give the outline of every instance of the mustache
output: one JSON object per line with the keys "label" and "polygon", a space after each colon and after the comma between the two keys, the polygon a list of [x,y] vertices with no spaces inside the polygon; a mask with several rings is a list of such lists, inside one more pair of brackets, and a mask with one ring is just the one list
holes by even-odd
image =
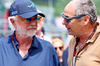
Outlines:
{"label": "mustache", "polygon": [[37,29],[37,27],[36,26],[32,26],[32,25],[27,28],[28,29],[32,28]]}

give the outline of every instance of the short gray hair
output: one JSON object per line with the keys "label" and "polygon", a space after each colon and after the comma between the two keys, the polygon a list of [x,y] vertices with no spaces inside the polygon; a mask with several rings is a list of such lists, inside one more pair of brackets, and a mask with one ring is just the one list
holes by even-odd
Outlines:
{"label": "short gray hair", "polygon": [[8,17],[8,19],[9,25],[12,31],[15,31],[15,27],[13,25],[10,20],[11,18],[15,19],[15,16],[10,16],[12,17]]}
{"label": "short gray hair", "polygon": [[75,3],[77,4],[75,11],[75,14],[76,16],[81,15],[89,15],[90,16],[90,20],[92,24],[96,22],[97,20],[97,13],[95,5],[92,0],[79,0]]}

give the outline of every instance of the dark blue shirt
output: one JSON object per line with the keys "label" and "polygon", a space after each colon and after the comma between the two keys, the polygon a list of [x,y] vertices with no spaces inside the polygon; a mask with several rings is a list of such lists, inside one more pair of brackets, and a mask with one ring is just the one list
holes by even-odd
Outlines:
{"label": "dark blue shirt", "polygon": [[69,48],[68,46],[64,51],[63,54],[62,59],[63,57],[63,66],[68,66],[68,61],[67,63],[68,58],[68,54]]}
{"label": "dark blue shirt", "polygon": [[5,37],[0,39],[0,66],[59,66],[59,62],[58,57],[54,48],[52,45],[52,44],[47,41],[40,39],[35,36],[33,37],[33,41],[31,46],[29,50],[29,53],[27,54],[23,57],[20,55],[18,49],[19,49],[19,45],[15,37],[15,35],[13,35],[13,40],[14,38],[15,47],[12,42],[12,38],[11,38],[12,36]]}

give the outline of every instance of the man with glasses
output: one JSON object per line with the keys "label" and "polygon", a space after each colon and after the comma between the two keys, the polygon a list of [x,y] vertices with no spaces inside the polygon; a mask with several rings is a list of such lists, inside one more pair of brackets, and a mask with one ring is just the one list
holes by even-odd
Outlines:
{"label": "man with glasses", "polygon": [[60,66],[63,66],[62,62],[63,62],[62,56],[64,49],[64,45],[62,40],[58,38],[53,38],[52,41],[52,43],[56,51],[60,62]]}
{"label": "man with glasses", "polygon": [[54,48],[50,42],[46,41],[36,37],[35,35],[37,27],[37,26],[39,22],[42,17],[46,17],[45,16],[43,13],[39,13],[36,8],[34,3],[32,1],[28,0],[15,0],[12,4],[10,8],[10,16],[9,18],[11,30],[12,28],[14,31],[15,32],[11,35],[7,37],[1,38],[0,41],[0,66],[59,66],[59,60],[56,52]]}
{"label": "man with glasses", "polygon": [[100,27],[98,22],[96,22],[97,20],[97,13],[95,5],[92,1],[93,0],[73,0],[65,7],[64,12],[63,14],[62,12],[62,16],[64,19],[62,23],[67,28],[68,32],[68,34],[72,35],[73,36],[70,41],[69,46],[69,53],[68,62],[69,66],[100,66],[100,35],[99,37],[100,31]]}

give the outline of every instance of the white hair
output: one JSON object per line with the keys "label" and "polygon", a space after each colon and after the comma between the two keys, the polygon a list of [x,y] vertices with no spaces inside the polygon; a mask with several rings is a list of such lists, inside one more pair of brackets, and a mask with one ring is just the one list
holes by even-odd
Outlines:
{"label": "white hair", "polygon": [[15,28],[10,20],[11,18],[15,19],[15,16],[10,16],[12,17],[8,17],[8,19],[9,25],[12,31],[15,31]]}

